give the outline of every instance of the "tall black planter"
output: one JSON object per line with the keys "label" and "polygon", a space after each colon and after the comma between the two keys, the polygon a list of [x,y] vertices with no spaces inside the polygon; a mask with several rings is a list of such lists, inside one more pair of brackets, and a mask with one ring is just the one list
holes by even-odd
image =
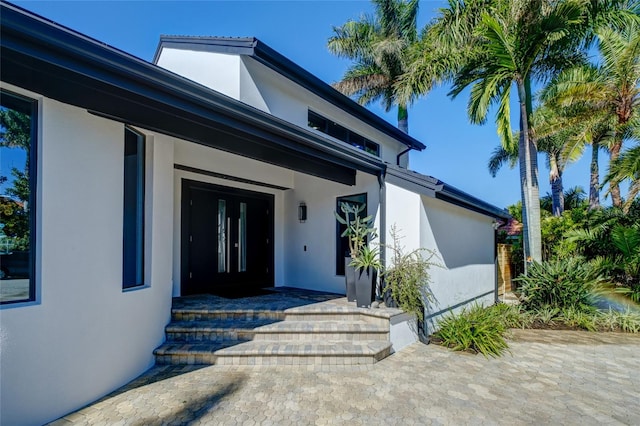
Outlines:
{"label": "tall black planter", "polygon": [[350,266],[351,261],[351,257],[345,257],[345,275],[346,291],[347,299],[350,303],[356,301],[356,271],[354,266]]}
{"label": "tall black planter", "polygon": [[386,307],[391,308],[397,308],[398,306],[395,300],[392,295],[392,291],[391,288],[387,288],[383,293],[383,299]]}
{"label": "tall black planter", "polygon": [[377,271],[370,267],[356,271],[356,300],[357,306],[367,308],[371,307],[371,304],[375,298],[375,289],[374,285],[377,275]]}

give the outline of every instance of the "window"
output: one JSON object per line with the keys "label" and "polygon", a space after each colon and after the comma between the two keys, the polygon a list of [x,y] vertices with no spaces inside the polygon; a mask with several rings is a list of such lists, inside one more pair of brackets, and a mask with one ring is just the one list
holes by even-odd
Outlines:
{"label": "window", "polygon": [[124,206],[123,239],[123,289],[144,285],[144,208],[145,164],[144,160],[145,154],[145,137],[128,128],[125,128],[124,147]]}
{"label": "window", "polygon": [[36,181],[37,157],[36,153],[37,117],[37,102],[5,91],[0,91],[0,304],[31,301],[35,300],[35,243]]}
{"label": "window", "polygon": [[[350,256],[348,238],[341,236],[347,226],[342,224],[336,220],[336,275],[345,275],[345,257]],[[342,214],[341,206],[345,203],[358,206],[367,206],[367,193],[340,197],[336,199],[336,211],[338,214]],[[359,214],[360,218],[365,218],[367,215],[367,208],[365,207]]]}
{"label": "window", "polygon": [[356,133],[309,110],[308,113],[308,126],[314,129],[322,132],[347,143],[359,149],[376,156],[380,156],[380,148],[378,144]]}

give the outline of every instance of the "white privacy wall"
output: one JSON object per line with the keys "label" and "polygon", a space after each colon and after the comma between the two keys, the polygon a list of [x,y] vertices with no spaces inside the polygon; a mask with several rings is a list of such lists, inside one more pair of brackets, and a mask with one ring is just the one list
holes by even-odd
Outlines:
{"label": "white privacy wall", "polygon": [[[336,220],[334,214],[337,197],[367,193],[368,213],[378,218],[379,188],[377,177],[359,172],[357,172],[357,186],[343,185],[300,173],[295,173],[295,189],[285,193],[285,258],[285,284],[289,286],[345,294],[345,277],[336,275]],[[300,223],[297,217],[297,210],[300,202],[307,204],[308,217],[306,222]]]}
{"label": "white privacy wall", "polygon": [[[80,109],[36,96],[41,107],[38,173],[37,268],[38,299],[33,303],[0,307],[0,423],[4,425],[43,424],[95,400],[138,376],[154,363],[152,352],[163,340],[163,329],[170,316],[171,272],[172,147],[150,141],[147,159],[147,248],[146,287],[126,292],[122,291],[122,261],[124,124],[96,117]],[[11,90],[33,96],[2,84]]]}
{"label": "white privacy wall", "polygon": [[432,268],[433,292],[436,301],[427,309],[428,326],[433,330],[442,314],[447,314],[450,307],[455,311],[469,304],[490,304],[495,302],[496,281],[495,268],[495,244],[492,218],[433,198],[421,197],[420,225],[421,246],[437,251],[442,268]]}
{"label": "white privacy wall", "polygon": [[[433,259],[442,267],[431,267],[431,290],[435,298],[434,303],[427,307],[426,315],[428,319],[429,333],[433,332],[437,319],[451,308],[455,310],[474,302],[482,304],[493,303],[495,299],[494,234],[492,218],[434,198],[420,195],[391,184],[387,184],[387,226],[396,224],[403,238],[401,242],[407,252],[419,247],[435,251],[437,258]],[[392,239],[388,233],[386,242],[391,245]],[[387,260],[391,260],[391,252],[387,250]]]}

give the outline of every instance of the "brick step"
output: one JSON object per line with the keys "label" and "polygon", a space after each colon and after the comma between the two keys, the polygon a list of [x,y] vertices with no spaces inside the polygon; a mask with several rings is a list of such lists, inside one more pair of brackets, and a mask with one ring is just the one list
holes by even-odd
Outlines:
{"label": "brick step", "polygon": [[177,308],[172,309],[172,321],[196,321],[219,320],[284,320],[285,315],[283,310],[265,310],[243,309],[236,309],[232,310],[226,309]]}
{"label": "brick step", "polygon": [[389,322],[388,317],[380,316],[370,309],[358,308],[354,306],[332,306],[315,305],[311,306],[306,306],[287,309],[284,313],[286,320],[301,321],[365,321],[369,323],[388,326]]}
{"label": "brick step", "polygon": [[231,365],[349,365],[372,364],[388,356],[391,352],[391,343],[387,341],[368,341],[358,342],[328,341],[320,343],[307,342],[293,343],[284,343],[269,341],[250,341],[241,343],[231,342],[185,344],[177,343],[166,343],[154,351],[158,364],[208,364]]}
{"label": "brick step", "polygon": [[175,321],[168,324],[165,329],[167,340],[169,342],[211,342],[240,340],[244,341],[253,339],[257,329],[270,324],[281,321],[276,319],[266,319],[225,319],[182,321]]}
{"label": "brick step", "polygon": [[327,341],[367,341],[388,340],[389,328],[361,320],[341,321],[336,320],[300,321],[291,320],[287,320],[262,326],[254,330],[255,332],[254,340],[259,341],[282,341],[286,340],[295,342],[302,341],[314,341],[318,342]]}

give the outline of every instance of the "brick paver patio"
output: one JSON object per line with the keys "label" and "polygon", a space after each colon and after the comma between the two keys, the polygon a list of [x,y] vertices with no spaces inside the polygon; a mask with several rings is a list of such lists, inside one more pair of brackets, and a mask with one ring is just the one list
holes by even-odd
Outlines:
{"label": "brick paver patio", "polygon": [[449,424],[453,425],[478,424],[555,424],[588,425],[617,424],[640,425],[640,335],[560,331],[516,330],[510,343],[511,353],[497,359],[451,352],[439,346],[416,344],[376,364],[368,366],[253,367],[249,366],[167,366],[155,368],[107,398],[56,421],[55,425],[78,424],[104,425],[189,424],[259,425],[308,424],[364,424],[368,425]]}

